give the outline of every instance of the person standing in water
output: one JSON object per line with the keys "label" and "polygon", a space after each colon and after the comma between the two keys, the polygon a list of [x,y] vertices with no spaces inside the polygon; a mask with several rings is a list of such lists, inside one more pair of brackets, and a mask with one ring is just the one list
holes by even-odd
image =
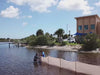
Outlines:
{"label": "person standing in water", "polygon": [[42,55],[44,58],[45,56],[45,54],[43,50]]}
{"label": "person standing in water", "polygon": [[34,63],[37,63],[38,56],[37,52],[36,55],[34,57]]}
{"label": "person standing in water", "polygon": [[34,64],[40,64],[40,66],[42,62],[41,57],[42,56],[45,57],[45,53],[43,52],[42,51],[42,55],[40,54],[35,53],[37,54],[34,56]]}

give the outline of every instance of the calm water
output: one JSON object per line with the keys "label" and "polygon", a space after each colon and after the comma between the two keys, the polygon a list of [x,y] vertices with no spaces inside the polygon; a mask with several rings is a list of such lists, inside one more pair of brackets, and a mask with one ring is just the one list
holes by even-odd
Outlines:
{"label": "calm water", "polygon": [[[50,75],[48,74],[52,75],[56,75],[54,74],[52,74],[54,70],[55,73],[55,67],[52,67],[54,68],[48,70],[48,65],[44,64],[45,65],[38,66],[38,67],[33,65],[33,58],[36,53],[37,52],[41,52],[41,50],[26,49],[25,47],[21,47],[19,48],[15,47],[14,43],[12,46],[11,44],[11,48],[8,48],[8,44],[5,44],[8,42],[3,43],[5,42],[0,42],[0,75]],[[48,55],[53,57],[65,59],[65,60],[73,62],[75,61],[79,61],[85,63],[95,65],[100,65],[100,54],[80,54],[76,52],[68,52],[53,50],[43,50],[45,53],[47,57]],[[57,69],[59,68],[56,68],[57,72],[58,71]],[[59,75],[63,75],[61,74],[60,74]],[[72,74],[74,75],[74,73]],[[59,74],[55,74],[57,75]]]}

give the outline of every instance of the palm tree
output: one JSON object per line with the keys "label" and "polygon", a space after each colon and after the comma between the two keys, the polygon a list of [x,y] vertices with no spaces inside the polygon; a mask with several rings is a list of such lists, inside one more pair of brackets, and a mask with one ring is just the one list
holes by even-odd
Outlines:
{"label": "palm tree", "polygon": [[37,36],[44,35],[43,30],[41,29],[39,29],[36,33]]}
{"label": "palm tree", "polygon": [[63,29],[59,29],[53,34],[56,35],[57,35],[59,42],[62,42],[62,37],[64,33],[64,30]]}
{"label": "palm tree", "polygon": [[46,31],[45,36],[49,37],[51,35],[47,32]]}
{"label": "palm tree", "polygon": [[64,30],[62,29],[58,29],[54,34],[58,36],[56,37],[62,37],[64,33]]}

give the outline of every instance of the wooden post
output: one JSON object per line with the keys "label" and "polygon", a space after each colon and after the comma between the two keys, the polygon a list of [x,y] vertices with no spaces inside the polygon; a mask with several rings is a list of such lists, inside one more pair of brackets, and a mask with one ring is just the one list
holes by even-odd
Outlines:
{"label": "wooden post", "polygon": [[61,57],[60,59],[60,70],[61,68]]}
{"label": "wooden post", "polygon": [[9,44],[9,49],[10,47],[10,42]]}
{"label": "wooden post", "polygon": [[19,47],[19,42],[18,44],[18,49]]}
{"label": "wooden post", "polygon": [[59,74],[61,75],[61,57],[60,60],[60,72],[59,70],[60,73]]}
{"label": "wooden post", "polygon": [[10,47],[10,37],[9,39],[9,49]]}
{"label": "wooden post", "polygon": [[77,59],[75,61],[75,75],[77,75],[77,63],[76,63],[78,59],[78,51],[77,54]]}
{"label": "wooden post", "polygon": [[76,72],[77,67],[76,69],[77,64],[76,66],[76,59],[75,61],[75,75],[77,75],[77,70]]}
{"label": "wooden post", "polygon": [[47,69],[47,75],[48,75],[49,69],[49,54],[47,60],[48,58],[48,63],[47,66],[48,64]]}
{"label": "wooden post", "polygon": [[48,69],[49,67],[49,55],[48,57]]}

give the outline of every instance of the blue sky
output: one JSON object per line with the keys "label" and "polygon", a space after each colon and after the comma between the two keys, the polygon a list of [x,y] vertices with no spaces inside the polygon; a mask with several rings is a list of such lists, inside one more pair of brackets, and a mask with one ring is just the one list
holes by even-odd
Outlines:
{"label": "blue sky", "polygon": [[[91,15],[96,14],[100,15],[100,9],[99,11],[100,5],[100,0],[67,0],[0,0],[0,38],[21,38],[34,34],[36,34],[36,31],[39,29],[43,29],[44,33],[47,32],[53,34],[57,29],[62,28],[65,30],[65,33],[68,33],[68,30],[72,30],[71,31],[71,35],[72,34],[76,33],[76,22],[75,17],[77,17],[87,15]],[[68,29],[66,28],[68,27]]]}

